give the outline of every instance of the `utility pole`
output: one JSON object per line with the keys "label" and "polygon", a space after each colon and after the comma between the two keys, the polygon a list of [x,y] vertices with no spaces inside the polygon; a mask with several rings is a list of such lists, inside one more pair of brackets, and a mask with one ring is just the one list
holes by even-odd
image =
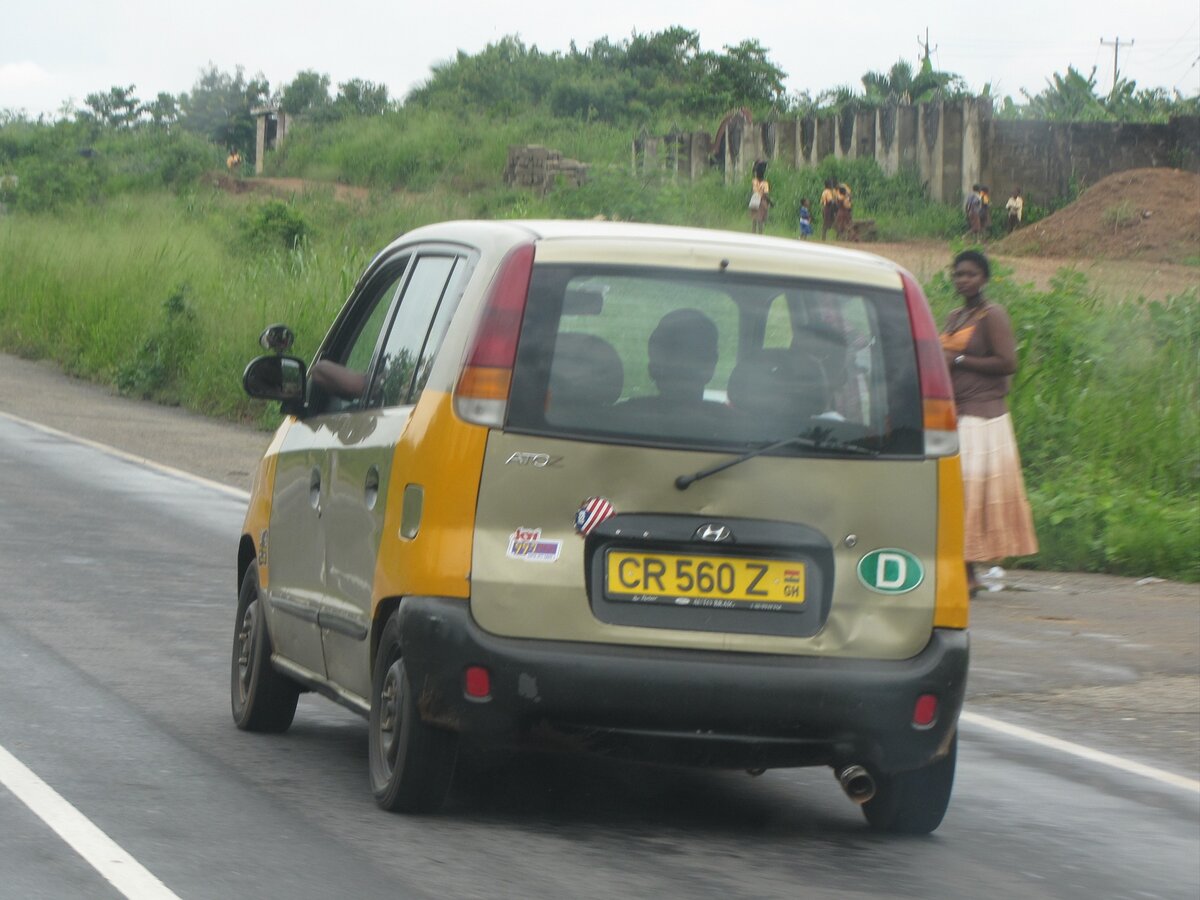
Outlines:
{"label": "utility pole", "polygon": [[[925,39],[923,43],[919,34],[917,37],[918,45],[922,47],[923,53],[923,61],[931,64],[930,53],[931,55],[928,26],[925,30]],[[932,49],[936,51],[936,46]]]}
{"label": "utility pole", "polygon": [[[1115,94],[1115,90],[1118,78],[1118,55],[1122,42],[1118,35],[1113,41],[1107,41],[1101,37],[1100,42],[1102,46],[1113,46],[1114,52],[1113,87],[1111,93]],[[1130,47],[1136,42],[1132,39],[1123,43]]]}

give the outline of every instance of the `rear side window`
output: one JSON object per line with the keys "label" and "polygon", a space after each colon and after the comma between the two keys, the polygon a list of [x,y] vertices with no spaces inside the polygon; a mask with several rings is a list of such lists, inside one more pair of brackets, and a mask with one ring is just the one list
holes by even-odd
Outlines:
{"label": "rear side window", "polygon": [[419,255],[403,290],[398,308],[390,328],[375,371],[374,403],[387,407],[415,403],[426,383],[432,362],[461,293],[461,280],[466,267],[464,259],[458,255]]}
{"label": "rear side window", "polygon": [[921,402],[903,292],[800,280],[654,269],[604,268],[556,265],[535,267],[520,341],[507,428],[569,438],[737,451],[794,437],[803,439],[777,450],[782,454],[921,455]]}

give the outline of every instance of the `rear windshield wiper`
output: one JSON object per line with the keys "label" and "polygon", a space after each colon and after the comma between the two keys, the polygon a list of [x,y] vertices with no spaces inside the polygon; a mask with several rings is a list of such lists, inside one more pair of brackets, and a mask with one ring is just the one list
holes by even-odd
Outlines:
{"label": "rear windshield wiper", "polygon": [[866,448],[858,444],[835,438],[831,429],[817,426],[804,433],[761,445],[733,458],[688,475],[679,475],[673,483],[678,490],[685,490],[695,482],[756,457],[790,445],[797,445],[817,450],[826,450],[873,456],[878,455],[877,451]]}

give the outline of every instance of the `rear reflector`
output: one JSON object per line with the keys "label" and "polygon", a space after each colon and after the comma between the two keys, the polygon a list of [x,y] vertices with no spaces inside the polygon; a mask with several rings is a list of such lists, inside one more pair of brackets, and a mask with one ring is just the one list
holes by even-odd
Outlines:
{"label": "rear reflector", "polygon": [[958,451],[958,444],[952,383],[942,350],[938,332],[923,291],[910,273],[901,269],[905,299],[916,352],[918,375],[923,404],[923,426],[925,434],[925,451],[927,456],[936,457],[955,455]]}
{"label": "rear reflector", "polygon": [[534,257],[533,243],[514,247],[501,263],[489,288],[478,328],[454,393],[455,411],[463,420],[496,428],[503,424]]}
{"label": "rear reflector", "polygon": [[488,669],[482,666],[473,665],[467,667],[464,672],[464,691],[467,697],[474,699],[487,699],[491,696],[490,679],[490,673]]}
{"label": "rear reflector", "polygon": [[938,709],[938,699],[936,695],[930,694],[922,694],[917,699],[914,705],[912,720],[912,726],[919,728],[926,728],[932,726],[936,720]]}

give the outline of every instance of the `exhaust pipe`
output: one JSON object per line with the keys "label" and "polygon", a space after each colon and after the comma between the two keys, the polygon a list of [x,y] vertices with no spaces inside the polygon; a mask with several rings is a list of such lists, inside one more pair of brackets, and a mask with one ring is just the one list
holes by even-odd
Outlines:
{"label": "exhaust pipe", "polygon": [[865,767],[854,764],[835,769],[835,775],[840,785],[848,797],[857,804],[865,804],[874,797],[876,790],[875,780]]}

